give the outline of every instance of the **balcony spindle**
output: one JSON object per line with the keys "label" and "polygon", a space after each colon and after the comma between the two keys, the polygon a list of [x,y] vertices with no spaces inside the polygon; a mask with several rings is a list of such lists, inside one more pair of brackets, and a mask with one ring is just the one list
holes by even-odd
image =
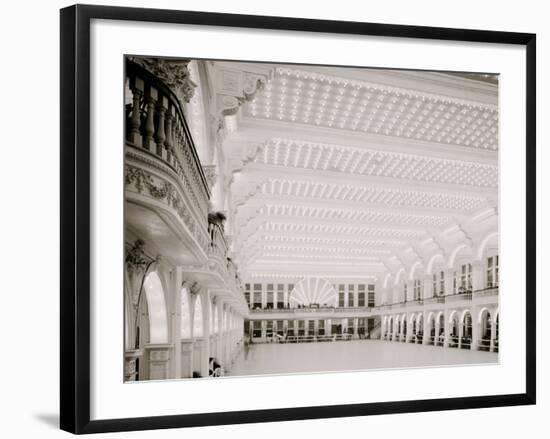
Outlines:
{"label": "balcony spindle", "polygon": [[153,144],[154,127],[155,106],[157,98],[158,92],[154,87],[150,87],[148,95],[146,99],[146,117],[144,131],[143,147],[151,152]]}
{"label": "balcony spindle", "polygon": [[167,156],[166,159],[168,163],[172,164],[173,136],[172,128],[173,114],[174,108],[172,104],[169,104],[168,110],[166,114],[165,126],[166,132],[166,138],[165,143],[167,152],[166,153]]}
{"label": "balcony spindle", "polygon": [[140,130],[141,120],[141,116],[140,105],[142,97],[144,93],[144,81],[141,79],[136,77],[131,85],[131,89],[133,96],[131,116],[130,118],[128,136],[127,140],[135,145],[139,145],[141,138]]}
{"label": "balcony spindle", "polygon": [[158,101],[157,110],[158,118],[156,134],[155,138],[156,144],[156,153],[158,156],[163,157],[163,153],[164,145],[166,139],[165,126],[165,116],[167,108],[167,98],[163,96]]}

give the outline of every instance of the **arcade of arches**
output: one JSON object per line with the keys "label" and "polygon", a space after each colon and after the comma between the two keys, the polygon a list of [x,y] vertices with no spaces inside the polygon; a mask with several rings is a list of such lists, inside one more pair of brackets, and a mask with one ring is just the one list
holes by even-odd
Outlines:
{"label": "arcade of arches", "polygon": [[125,164],[125,379],[131,381],[221,376],[254,369],[252,349],[282,349],[282,344],[315,343],[328,354],[334,343],[394,350],[461,354],[460,362],[469,362],[469,354],[493,363],[499,348],[498,153],[498,84],[494,76],[251,63],[130,57],[126,61],[125,101],[126,121]]}

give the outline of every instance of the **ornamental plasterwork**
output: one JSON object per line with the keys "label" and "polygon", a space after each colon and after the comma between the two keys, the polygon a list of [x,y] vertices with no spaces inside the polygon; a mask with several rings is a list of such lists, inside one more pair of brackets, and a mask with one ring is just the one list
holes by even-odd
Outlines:
{"label": "ornamental plasterwork", "polygon": [[288,167],[337,172],[420,181],[492,188],[496,188],[498,184],[498,165],[495,158],[495,163],[481,163],[472,161],[458,160],[413,154],[386,152],[382,150],[370,150],[362,148],[289,139],[273,138],[255,150],[253,154],[247,157],[253,157],[253,163]]}
{"label": "ornamental plasterwork", "polygon": [[270,204],[260,209],[259,213],[271,217],[304,217],[304,220],[298,220],[289,226],[308,223],[312,226],[318,227],[310,220],[315,219],[322,219],[325,227],[330,226],[337,226],[343,229],[367,223],[375,223],[381,226],[388,225],[394,226],[399,224],[407,226],[413,231],[413,226],[423,229],[433,227],[441,227],[447,225],[453,218],[448,215],[426,215],[406,212],[400,213],[388,212],[381,210],[360,208],[354,209],[341,209],[329,207],[318,207],[312,206],[294,205],[282,203],[283,204]]}
{"label": "ornamental plasterwork", "polygon": [[206,231],[206,219],[204,225],[200,225],[193,217],[183,198],[180,193],[172,183],[166,180],[154,175],[147,171],[130,165],[125,165],[125,186],[127,191],[130,190],[143,195],[147,195],[157,201],[163,202],[174,210],[189,230],[201,247],[206,251],[209,241]]}
{"label": "ornamental plasterwork", "polygon": [[228,131],[232,131],[236,128],[229,124],[234,124],[234,121],[230,122],[226,117],[236,115],[242,105],[246,102],[253,101],[259,91],[264,89],[270,77],[269,73],[263,74],[220,68],[217,72],[216,105],[216,131],[217,141],[220,145],[224,141]]}
{"label": "ornamental plasterwork", "polygon": [[126,151],[126,159],[136,160],[150,168],[170,174],[174,174],[178,182],[182,187],[184,193],[189,195],[192,199],[193,205],[199,209],[200,215],[206,221],[208,210],[208,188],[205,188],[199,175],[194,161],[188,148],[182,148],[183,160],[179,161],[181,165],[176,171],[171,167],[165,165],[159,160],[152,159],[137,149],[135,153],[130,150]]}
{"label": "ornamental plasterwork", "polygon": [[492,150],[498,150],[498,106],[486,103],[372,83],[286,68],[278,68],[263,93],[259,94],[254,101],[245,106],[243,116],[250,118],[299,123],[319,127],[355,131],[363,133]]}
{"label": "ornamental plasterwork", "polygon": [[160,79],[174,92],[179,99],[187,103],[192,99],[197,85],[191,80],[191,76],[188,67],[190,60],[180,59],[168,59],[149,57],[129,57],[132,61],[141,66]]}
{"label": "ornamental plasterwork", "polygon": [[218,176],[217,169],[216,165],[203,165],[202,168],[209,187],[212,192],[212,190],[216,182],[216,180]]}
{"label": "ornamental plasterwork", "polygon": [[132,305],[135,311],[138,305],[139,292],[142,280],[146,273],[146,267],[154,260],[146,253],[145,246],[145,241],[138,239],[131,243],[126,243],[125,252],[125,265],[128,277],[127,280],[128,281],[127,286],[129,292]]}
{"label": "ornamental plasterwork", "polygon": [[260,189],[252,194],[248,191],[245,195],[235,198],[236,209],[252,199],[257,199],[263,196],[306,199],[311,202],[329,200],[353,203],[364,203],[383,204],[387,206],[409,206],[422,207],[446,210],[470,211],[483,205],[486,201],[486,197],[471,195],[465,195],[458,193],[412,190],[372,185],[359,185],[328,183],[321,183],[289,179],[279,179],[271,178],[260,184]]}

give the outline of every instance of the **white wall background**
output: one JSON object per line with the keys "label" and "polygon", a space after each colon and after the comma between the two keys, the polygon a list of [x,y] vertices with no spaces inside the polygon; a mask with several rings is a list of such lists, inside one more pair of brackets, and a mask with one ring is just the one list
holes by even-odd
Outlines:
{"label": "white wall background", "polygon": [[[59,8],[71,3],[56,0],[48,2],[24,1],[3,6],[1,17],[2,65],[0,69],[0,187],[2,192],[0,256],[2,271],[0,290],[2,301],[0,320],[2,351],[0,363],[1,386],[0,391],[0,430],[5,437],[60,437],[66,434],[58,430],[58,375],[59,195],[59,120],[58,116],[59,92]],[[544,78],[549,76],[550,31],[543,2],[532,0],[517,2],[466,0],[459,2],[390,0],[382,2],[360,2],[349,0],[334,2],[299,2],[292,0],[265,2],[251,0],[125,1],[90,1],[90,3],[271,15],[452,27],[475,28],[537,33],[538,57],[538,243],[538,333],[544,335],[547,325],[542,318],[546,308],[543,292],[547,286],[542,275],[550,261],[542,249],[550,247],[550,235],[543,227],[549,209],[547,196],[550,177],[542,174],[550,164],[549,154],[542,149],[548,138],[550,87]],[[296,437],[312,434],[319,438],[351,436],[426,438],[439,434],[448,439],[470,437],[520,437],[526,434],[541,436],[550,409],[549,382],[543,371],[547,367],[548,343],[539,336],[538,406],[522,407],[293,422],[102,435],[106,437],[155,437],[218,438],[222,436],[246,438]]]}

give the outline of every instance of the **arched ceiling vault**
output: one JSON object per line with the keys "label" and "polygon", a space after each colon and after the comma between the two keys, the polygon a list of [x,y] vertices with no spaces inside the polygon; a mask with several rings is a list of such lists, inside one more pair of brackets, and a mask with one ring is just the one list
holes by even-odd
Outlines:
{"label": "arched ceiling vault", "polygon": [[426,268],[432,255],[453,250],[458,241],[470,240],[478,228],[496,224],[498,188],[498,84],[473,77],[440,73],[375,70],[224,62],[219,64],[220,70],[269,72],[253,97],[242,102],[222,143],[227,160],[226,177],[229,181],[232,251],[241,271],[249,274],[329,277],[334,274],[387,276],[420,261]]}

